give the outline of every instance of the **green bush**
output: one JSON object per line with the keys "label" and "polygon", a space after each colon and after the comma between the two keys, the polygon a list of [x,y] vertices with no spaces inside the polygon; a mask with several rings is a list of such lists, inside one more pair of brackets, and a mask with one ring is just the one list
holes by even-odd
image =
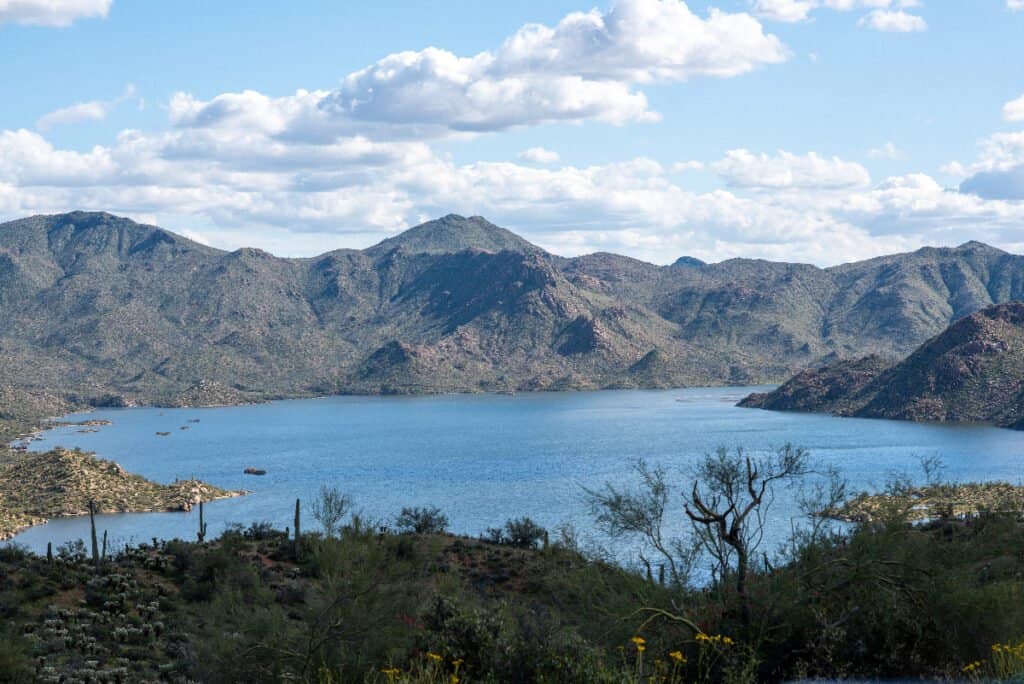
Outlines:
{"label": "green bush", "polygon": [[437,534],[444,533],[448,526],[448,519],[438,507],[404,507],[396,520],[396,528],[401,532],[417,534]]}

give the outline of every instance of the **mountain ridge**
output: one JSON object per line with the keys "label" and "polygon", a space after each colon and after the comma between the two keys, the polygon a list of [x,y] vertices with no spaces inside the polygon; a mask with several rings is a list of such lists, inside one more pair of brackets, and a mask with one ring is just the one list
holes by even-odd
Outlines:
{"label": "mountain ridge", "polygon": [[774,410],[824,412],[848,416],[948,422],[978,422],[1024,430],[1024,302],[1010,302],[989,307],[960,319],[940,334],[930,339],[897,364],[888,364],[876,356],[833,364],[825,367],[801,372],[772,392],[751,395],[740,402],[741,406]]}
{"label": "mountain ridge", "polygon": [[418,393],[740,384],[780,381],[800,369],[870,354],[896,360],[961,316],[998,302],[1024,298],[1024,258],[976,243],[906,253],[829,268],[740,258],[709,264],[685,256],[665,267],[606,252],[569,258],[553,255],[481,217],[444,216],[362,250],[335,250],[310,258],[288,259],[250,248],[228,252],[203,245],[166,230],[102,212],[71,212],[0,223],[0,316],[8,323],[0,333],[0,386],[57,390],[82,402],[164,403],[237,401],[334,393]]}

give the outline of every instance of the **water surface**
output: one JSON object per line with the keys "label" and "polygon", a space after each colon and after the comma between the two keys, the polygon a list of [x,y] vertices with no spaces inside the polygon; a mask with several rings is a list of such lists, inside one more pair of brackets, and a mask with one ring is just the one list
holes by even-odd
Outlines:
{"label": "water surface", "polygon": [[[666,466],[683,484],[693,460],[721,445],[763,451],[789,442],[809,449],[816,465],[836,464],[856,489],[881,486],[892,469],[919,473],[918,458],[937,455],[945,462],[950,480],[1021,480],[1024,469],[1024,433],[981,426],[951,426],[772,412],[734,407],[739,399],[758,388],[717,388],[658,391],[619,391],[414,397],[341,397],[208,409],[104,409],[87,416],[114,422],[95,433],[81,433],[76,426],[51,430],[31,448],[80,447],[121,463],[128,470],[164,483],[193,476],[225,488],[250,490],[250,496],[208,504],[205,512],[212,536],[230,522],[268,520],[281,527],[291,524],[296,496],[309,503],[322,484],[335,485],[352,495],[365,514],[382,519],[393,517],[405,505],[439,505],[448,516],[454,531],[475,535],[514,516],[528,515],[548,527],[570,522],[586,533],[591,522],[581,497],[582,488],[632,481],[630,466],[638,457]],[[140,542],[154,537],[195,539],[197,513],[100,515],[97,524],[119,542]],[[68,540],[88,537],[88,519],[61,519],[23,532],[16,540],[38,551]],[[781,491],[770,536],[775,543],[788,532],[794,511],[789,493]],[[243,475],[245,467],[266,469],[265,477]],[[307,510],[304,528],[314,527]]]}

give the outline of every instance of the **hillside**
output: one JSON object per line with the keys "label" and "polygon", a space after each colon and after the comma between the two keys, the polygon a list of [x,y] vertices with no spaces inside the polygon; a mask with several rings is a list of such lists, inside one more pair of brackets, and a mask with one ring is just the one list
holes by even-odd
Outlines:
{"label": "hillside", "polygon": [[15,392],[50,390],[77,404],[160,404],[231,403],[275,397],[344,393],[410,393],[738,384],[779,381],[798,370],[832,360],[874,354],[897,359],[962,316],[995,303],[1024,298],[1024,259],[975,242],[948,249],[929,249],[831,268],[738,259],[710,265],[685,256],[663,267],[608,253],[568,259],[554,256],[482,218],[450,215],[418,226],[366,250],[339,250],[308,259],[281,259],[256,249],[218,251],[161,229],[103,213],[73,212],[0,224],[0,386]]}
{"label": "hillside", "polygon": [[852,416],[955,422],[982,422],[1024,430],[1024,303],[1013,302],[987,308],[965,317],[937,336],[929,340],[901,362],[888,367],[876,356],[853,362],[841,362],[819,369],[802,372],[771,393],[750,395],[740,405],[776,410],[819,411]]}

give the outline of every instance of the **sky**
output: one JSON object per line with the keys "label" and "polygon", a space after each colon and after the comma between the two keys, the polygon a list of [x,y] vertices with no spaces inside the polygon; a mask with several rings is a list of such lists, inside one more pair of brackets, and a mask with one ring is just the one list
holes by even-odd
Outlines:
{"label": "sky", "polygon": [[347,0],[343,2],[252,0],[244,4],[193,0],[0,0],[0,220],[79,209],[103,210],[164,227],[223,250],[252,245],[282,256],[310,256],[341,247],[363,248],[421,222],[447,214],[482,215],[565,257],[605,250],[663,264],[687,254],[710,262],[739,257],[807,262],[824,266],[932,245],[954,246],[973,239],[1024,254],[1024,0],[588,0],[523,0],[512,4],[457,0]]}

